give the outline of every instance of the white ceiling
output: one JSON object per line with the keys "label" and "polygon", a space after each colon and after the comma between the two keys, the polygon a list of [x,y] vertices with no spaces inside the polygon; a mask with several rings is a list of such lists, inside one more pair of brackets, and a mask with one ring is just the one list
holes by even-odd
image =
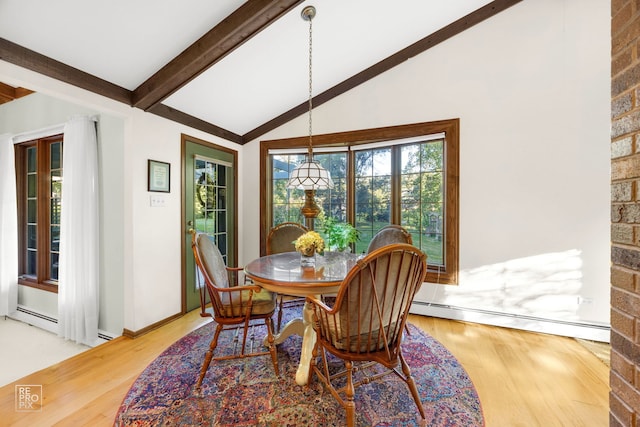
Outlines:
{"label": "white ceiling", "polygon": [[[248,132],[305,101],[308,95],[308,23],[299,16],[302,8],[310,3],[316,7],[317,15],[313,22],[313,95],[330,88],[359,72],[458,19],[489,3],[489,0],[317,0],[303,2],[163,101],[166,105],[240,135]],[[161,68],[244,3],[236,0],[106,0],[0,0],[0,37],[127,89],[134,90]]]}

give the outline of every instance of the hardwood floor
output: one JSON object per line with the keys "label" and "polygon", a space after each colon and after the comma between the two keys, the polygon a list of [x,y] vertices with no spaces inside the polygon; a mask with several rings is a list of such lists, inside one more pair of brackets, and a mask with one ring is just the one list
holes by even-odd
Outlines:
{"label": "hardwood floor", "polygon": [[410,321],[430,334],[451,351],[465,368],[477,389],[482,404],[487,426],[527,426],[561,427],[574,426],[608,426],[609,367],[574,339],[482,325],[412,315]]}
{"label": "hardwood floor", "polygon": [[[464,366],[475,385],[481,399],[487,427],[517,426],[608,426],[609,367],[574,339],[421,316],[412,316],[410,321],[432,335],[450,350]],[[128,389],[142,370],[170,344],[207,321],[195,311],[135,340],[122,337],[0,388],[0,426],[111,426],[119,406]],[[43,403],[41,412],[16,412],[15,384],[22,385],[42,385]]]}

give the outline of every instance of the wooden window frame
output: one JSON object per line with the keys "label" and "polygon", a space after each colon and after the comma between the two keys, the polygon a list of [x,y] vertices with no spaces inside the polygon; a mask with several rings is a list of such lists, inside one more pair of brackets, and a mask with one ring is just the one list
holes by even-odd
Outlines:
{"label": "wooden window frame", "polygon": [[[429,265],[426,281],[431,283],[458,284],[459,256],[459,118],[445,120],[337,133],[313,135],[313,147],[338,147],[353,146],[433,134],[444,133],[446,142],[444,163],[445,173],[445,241],[444,266]],[[309,136],[264,141],[260,142],[260,252],[263,256],[266,252],[266,238],[271,222],[270,198],[272,189],[269,151],[277,149],[299,148],[308,146]],[[353,165],[348,164],[347,179],[349,191],[353,191],[354,182],[353,175]],[[354,210],[353,200],[350,200],[347,216],[351,221]],[[392,212],[400,212],[400,200],[393,200]],[[392,223],[399,223],[399,214],[393,214]],[[399,177],[393,181],[398,181],[395,185],[399,185]]]}
{"label": "wooden window frame", "polygon": [[[49,194],[51,190],[51,152],[50,148],[52,143],[63,142],[63,134],[54,135],[20,143],[15,145],[16,182],[18,215],[18,283],[24,286],[35,288],[54,293],[58,293],[58,281],[50,279],[51,275],[50,267],[51,247],[50,239],[51,217],[51,206]],[[27,148],[36,146],[37,151],[36,158],[37,163],[36,168],[38,176],[37,187],[37,221],[38,227],[36,235],[37,246],[36,267],[36,277],[25,275],[27,262],[26,251],[27,227],[27,208],[26,197],[28,189],[26,177],[26,158]]]}

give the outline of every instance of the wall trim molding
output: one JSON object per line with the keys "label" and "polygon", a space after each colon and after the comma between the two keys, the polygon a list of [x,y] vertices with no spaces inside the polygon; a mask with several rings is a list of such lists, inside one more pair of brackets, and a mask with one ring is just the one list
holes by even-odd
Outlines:
{"label": "wall trim molding", "polygon": [[122,335],[128,338],[134,339],[139,337],[145,334],[161,327],[183,316],[183,313],[178,313],[157,322],[141,329],[134,331],[124,328]]}
{"label": "wall trim molding", "polygon": [[583,322],[552,319],[480,309],[469,308],[433,303],[414,301],[410,310],[411,314],[417,314],[489,325],[524,330],[541,333],[571,337],[610,343],[610,325],[599,324]]}

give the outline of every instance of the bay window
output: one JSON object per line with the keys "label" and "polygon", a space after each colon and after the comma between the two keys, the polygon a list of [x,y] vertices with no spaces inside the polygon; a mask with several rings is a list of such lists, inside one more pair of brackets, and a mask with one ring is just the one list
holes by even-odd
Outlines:
{"label": "bay window", "polygon": [[[333,189],[316,191],[316,201],[323,211],[315,222],[315,229],[322,232],[323,221],[329,217],[341,222],[349,222],[360,231],[360,239],[352,249],[358,253],[366,251],[369,241],[383,227],[390,224],[400,224],[411,233],[414,244],[427,254],[429,268],[427,281],[439,283],[456,283],[458,264],[458,172],[459,120],[450,120],[323,135],[313,135],[314,158],[330,172],[335,185]],[[264,237],[271,227],[286,221],[305,223],[299,208],[304,204],[304,191],[287,189],[286,185],[290,172],[300,163],[304,161],[308,137],[261,142],[261,249],[264,254]]]}

